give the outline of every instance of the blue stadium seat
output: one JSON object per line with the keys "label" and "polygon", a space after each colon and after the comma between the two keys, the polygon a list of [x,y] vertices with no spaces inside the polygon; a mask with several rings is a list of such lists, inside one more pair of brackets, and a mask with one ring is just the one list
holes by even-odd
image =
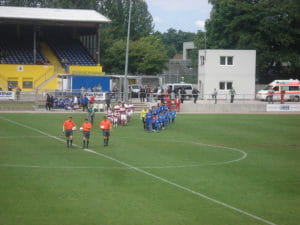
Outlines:
{"label": "blue stadium seat", "polygon": [[73,65],[96,65],[93,59],[89,54],[88,52],[81,43],[80,41],[71,39],[69,40],[48,40],[49,45],[56,54],[60,61],[63,62],[63,60],[66,60],[66,62],[62,64]]}

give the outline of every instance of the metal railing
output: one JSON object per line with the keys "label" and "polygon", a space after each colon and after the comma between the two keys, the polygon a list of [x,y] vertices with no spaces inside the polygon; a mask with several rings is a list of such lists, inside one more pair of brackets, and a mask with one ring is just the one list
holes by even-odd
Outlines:
{"label": "metal railing", "polygon": [[0,76],[0,84],[7,89],[7,80],[1,73]]}
{"label": "metal railing", "polygon": [[44,72],[41,76],[34,80],[34,89],[38,89],[40,85],[41,85],[53,75],[55,71],[54,68],[49,68],[48,70]]}
{"label": "metal railing", "polygon": [[[85,96],[89,97],[93,95],[95,98],[95,102],[105,102],[108,98],[111,103],[117,102],[121,101],[121,102],[125,101],[126,97],[124,92],[88,92],[79,89],[75,90],[42,90],[43,92],[39,94],[34,91],[21,92],[20,99],[22,101],[28,101],[45,102],[47,92],[55,97],[60,98],[76,96]],[[126,98],[130,101],[134,103],[154,103],[163,102],[167,99],[170,98],[173,103],[175,99],[175,94],[170,95],[154,93],[144,93],[146,94],[138,93],[128,93]],[[254,98],[253,94],[236,94],[234,97],[234,103],[247,104],[267,104],[267,102]],[[196,104],[215,104],[215,98],[210,94],[204,96],[198,95]],[[217,98],[217,104],[225,104],[231,102],[231,96],[228,94],[218,94],[216,100]],[[177,95],[183,98],[184,103],[193,103],[194,99],[194,95]]]}

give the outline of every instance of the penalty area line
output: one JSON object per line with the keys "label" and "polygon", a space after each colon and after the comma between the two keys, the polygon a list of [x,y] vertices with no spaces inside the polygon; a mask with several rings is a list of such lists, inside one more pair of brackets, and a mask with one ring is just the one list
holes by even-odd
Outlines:
{"label": "penalty area line", "polygon": [[[119,160],[109,156],[102,153],[97,152],[91,149],[82,149],[85,151],[102,157],[118,163],[131,169],[154,178],[177,188],[198,196],[215,203],[224,207],[240,213],[254,219],[270,225],[276,225],[276,224],[272,222],[255,215],[245,211],[237,208],[226,203],[220,201],[201,193],[173,182],[164,178],[139,168],[131,165]],[[64,140],[62,139],[32,127],[17,122],[6,118],[0,117],[0,119],[5,120],[16,125],[29,129],[33,130],[39,133],[54,139],[64,142]],[[78,145],[74,145],[74,146],[79,147]]]}

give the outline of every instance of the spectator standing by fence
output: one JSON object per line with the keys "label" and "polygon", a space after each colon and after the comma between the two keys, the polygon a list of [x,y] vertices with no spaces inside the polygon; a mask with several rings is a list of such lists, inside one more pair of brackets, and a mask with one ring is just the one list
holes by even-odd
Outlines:
{"label": "spectator standing by fence", "polygon": [[215,100],[215,104],[217,104],[217,95],[218,93],[216,88],[215,87],[213,94],[212,93],[212,98]]}
{"label": "spectator standing by fence", "polygon": [[231,97],[230,102],[231,103],[235,102],[234,101],[234,98],[236,93],[235,89],[232,87],[229,91]]}
{"label": "spectator standing by fence", "polygon": [[192,91],[193,96],[194,100],[194,104],[196,104],[198,97],[199,92],[198,89],[194,88]]}
{"label": "spectator standing by fence", "polygon": [[54,107],[54,99],[53,95],[50,94],[50,109],[49,110],[53,109]]}
{"label": "spectator standing by fence", "polygon": [[186,96],[186,92],[184,88],[181,88],[179,91],[180,98],[182,105],[184,102],[184,100]]}
{"label": "spectator standing by fence", "polygon": [[117,87],[114,87],[113,91],[111,92],[113,92],[113,96],[114,96],[116,102],[118,102],[119,96],[119,91]]}
{"label": "spectator standing by fence", "polygon": [[85,111],[85,108],[86,110],[89,102],[89,101],[86,95],[82,98],[82,108],[83,106],[82,110]]}
{"label": "spectator standing by fence", "polygon": [[106,108],[106,109],[110,108],[111,100],[111,96],[110,92],[108,92],[105,94]]}
{"label": "spectator standing by fence", "polygon": [[268,97],[267,95],[268,102],[269,104],[273,104],[274,103],[273,98],[274,92],[272,88],[270,88],[268,92]]}
{"label": "spectator standing by fence", "polygon": [[146,93],[146,89],[142,86],[140,89],[140,102],[145,102]]}
{"label": "spectator standing by fence", "polygon": [[16,90],[16,96],[18,102],[20,99],[21,90],[17,85]]}
{"label": "spectator standing by fence", "polygon": [[45,104],[46,110],[50,110],[51,105],[50,107],[51,101],[50,96],[47,92],[46,97],[46,106]]}

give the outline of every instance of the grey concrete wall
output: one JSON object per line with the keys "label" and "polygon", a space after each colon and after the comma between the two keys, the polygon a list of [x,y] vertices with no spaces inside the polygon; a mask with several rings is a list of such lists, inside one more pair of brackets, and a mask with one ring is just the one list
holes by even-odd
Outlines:
{"label": "grey concrete wall", "polygon": [[232,104],[228,103],[229,104],[183,104],[181,105],[181,109],[180,111],[184,113],[247,113],[262,112],[266,112],[266,105],[264,104],[247,104],[243,103],[243,104],[236,103]]}

